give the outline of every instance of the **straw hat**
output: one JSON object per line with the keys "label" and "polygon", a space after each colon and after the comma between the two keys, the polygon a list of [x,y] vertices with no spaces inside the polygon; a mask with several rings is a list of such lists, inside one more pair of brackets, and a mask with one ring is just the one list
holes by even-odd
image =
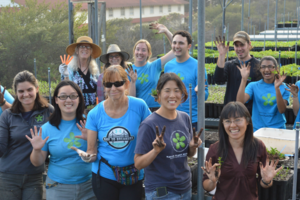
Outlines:
{"label": "straw hat", "polygon": [[91,38],[87,36],[82,36],[77,39],[76,43],[74,43],[68,46],[66,49],[67,54],[71,55],[72,56],[74,54],[76,46],[79,44],[90,44],[92,48],[93,52],[92,50],[92,58],[96,58],[100,56],[102,52],[101,48],[98,45],[94,44],[92,38]]}
{"label": "straw hat", "polygon": [[107,53],[101,56],[100,59],[102,63],[108,63],[107,56],[108,54],[115,53],[119,53],[123,55],[124,61],[127,61],[130,57],[130,56],[127,52],[121,51],[121,50],[118,45],[114,44],[113,44],[109,45],[109,46],[107,50]]}

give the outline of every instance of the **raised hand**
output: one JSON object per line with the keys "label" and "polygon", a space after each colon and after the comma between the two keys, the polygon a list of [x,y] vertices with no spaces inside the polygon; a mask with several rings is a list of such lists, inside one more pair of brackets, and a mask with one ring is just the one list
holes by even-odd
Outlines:
{"label": "raised hand", "polygon": [[240,72],[241,74],[242,79],[247,80],[250,75],[251,64],[252,63],[248,62],[247,67],[245,63],[243,64],[241,64],[241,68],[238,66],[236,66]]}
{"label": "raised hand", "polygon": [[154,23],[150,23],[149,25],[149,29],[154,29],[159,31],[154,34],[158,34],[166,32],[166,30],[168,30],[166,26],[162,24],[160,24],[156,22]]}
{"label": "raised hand", "polygon": [[216,37],[216,40],[214,42],[218,50],[220,55],[226,55],[229,50],[229,44],[230,42],[228,41],[226,46],[225,44],[225,36],[223,36],[223,40],[222,41],[221,36],[218,37],[220,38]]}
{"label": "raised hand", "polygon": [[90,162],[92,158],[96,156],[96,154],[92,154],[86,153],[86,152],[79,149],[73,146],[70,148],[78,153],[78,154],[84,162]]}
{"label": "raised hand", "polygon": [[200,137],[202,133],[203,129],[202,127],[198,134],[196,132],[195,128],[193,128],[193,137],[191,141],[190,142],[189,146],[195,148],[199,147],[202,143],[202,139],[201,141]]}
{"label": "raised hand", "polygon": [[220,164],[218,163],[214,163],[216,164],[212,165],[212,157],[211,159],[210,157],[209,162],[205,161],[205,168],[203,167],[201,167],[202,169],[206,174],[211,181],[215,184],[216,184],[221,174]]}
{"label": "raised hand", "polygon": [[156,138],[152,144],[155,151],[159,153],[166,147],[166,143],[164,142],[163,137],[165,132],[166,126],[163,127],[161,135],[159,133],[158,126],[156,126]]}
{"label": "raised hand", "polygon": [[[2,92],[0,90],[0,104],[2,104],[3,103],[5,99],[4,96],[6,88],[5,86]],[[1,86],[1,82],[0,84]]]}
{"label": "raised hand", "polygon": [[293,97],[298,97],[298,92],[299,90],[298,86],[297,86],[294,84],[285,84],[287,85],[289,89],[286,88],[284,89],[292,93]]}
{"label": "raised hand", "polygon": [[282,168],[282,166],[276,170],[276,166],[277,166],[279,160],[277,159],[276,161],[272,160],[270,161],[272,162],[269,162],[269,158],[266,159],[266,164],[264,168],[263,165],[260,161],[260,169],[262,178],[265,182],[269,182],[273,179],[277,172],[281,170]]}
{"label": "raised hand", "polygon": [[280,84],[281,86],[286,77],[286,73],[285,75],[283,71],[283,75],[280,75],[280,73],[277,69],[276,72],[277,70],[277,74],[275,74],[275,79],[274,84],[275,88],[279,88]]}
{"label": "raised hand", "polygon": [[126,69],[129,76],[130,76],[131,80],[131,82],[136,82],[137,78],[137,70],[133,70],[132,64],[128,64]]}
{"label": "raised hand", "polygon": [[86,120],[82,121],[81,119],[80,121],[81,127],[77,122],[76,124],[79,130],[81,131],[82,135],[78,136],[75,136],[75,138],[79,138],[85,140],[87,140],[87,129],[85,128],[86,122]]}
{"label": "raised hand", "polygon": [[36,127],[35,125],[34,128],[34,133],[32,129],[30,129],[31,134],[32,138],[28,137],[30,136],[25,135],[25,136],[31,143],[34,150],[41,150],[49,138],[49,136],[47,136],[43,141],[42,136],[42,128],[40,128],[39,133],[40,133],[39,135]]}

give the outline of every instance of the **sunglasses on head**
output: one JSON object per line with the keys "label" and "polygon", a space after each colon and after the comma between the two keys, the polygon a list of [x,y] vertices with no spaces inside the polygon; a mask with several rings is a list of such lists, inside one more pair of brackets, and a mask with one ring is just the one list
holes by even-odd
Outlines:
{"label": "sunglasses on head", "polygon": [[125,81],[117,81],[115,82],[103,82],[103,85],[107,88],[111,88],[113,84],[115,87],[119,87],[124,85]]}

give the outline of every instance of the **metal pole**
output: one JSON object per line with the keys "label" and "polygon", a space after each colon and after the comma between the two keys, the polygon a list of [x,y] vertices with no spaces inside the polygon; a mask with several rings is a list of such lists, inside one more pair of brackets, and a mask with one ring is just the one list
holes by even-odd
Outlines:
{"label": "metal pole", "polygon": [[271,0],[268,0],[267,9],[267,30],[269,30],[269,1]]}
{"label": "metal pole", "polygon": [[275,52],[277,49],[277,18],[278,4],[278,0],[276,0],[275,16],[275,23],[274,21],[275,25]]}
{"label": "metal pole", "polygon": [[103,25],[102,34],[103,38],[102,36],[103,39],[102,48],[102,54],[105,54],[106,52],[106,2],[103,2],[102,5],[104,8],[103,20],[102,25]]}
{"label": "metal pole", "polygon": [[249,22],[250,18],[250,10],[251,0],[249,0],[248,9],[248,34],[249,32],[249,24],[250,20]]}
{"label": "metal pole", "polygon": [[264,39],[264,50],[265,52],[265,48],[266,36],[266,24],[265,22],[265,26]]}
{"label": "metal pole", "polygon": [[34,58],[34,68],[35,78],[37,78],[37,74],[36,63],[36,58]]}
{"label": "metal pole", "polygon": [[92,18],[93,14],[93,3],[88,3],[88,33],[89,37],[94,38],[93,35],[94,31],[93,33],[93,16]]}
{"label": "metal pole", "polygon": [[[192,8],[193,0],[189,0],[189,32],[192,37]],[[190,48],[190,50],[189,54],[192,55],[192,48]]]}
{"label": "metal pole", "polygon": [[279,56],[278,60],[279,70],[281,66],[281,50],[279,50]]}
{"label": "metal pole", "polygon": [[289,11],[288,14],[288,21],[290,21],[289,18]]}
{"label": "metal pole", "polygon": [[[99,33],[98,26],[99,22],[98,11],[98,0],[95,0],[95,4],[93,5],[95,5],[94,18],[94,29],[95,39],[94,43],[98,45],[99,45]],[[99,58],[95,58],[97,64],[100,69],[100,62]]]}
{"label": "metal pole", "polygon": [[255,26],[253,26],[254,31],[253,29],[254,40],[255,38]]}
{"label": "metal pole", "polygon": [[[228,37],[229,33],[229,24],[228,22],[227,31],[227,43],[229,40],[229,35]],[[227,62],[228,60],[228,56],[229,52],[227,50]]]}
{"label": "metal pole", "polygon": [[141,0],[140,1],[140,39],[142,39],[142,5]]}
{"label": "metal pole", "polygon": [[244,31],[244,0],[242,0],[242,12],[241,25],[241,31]]}
{"label": "metal pole", "polygon": [[297,64],[297,42],[296,40],[295,49],[295,64]]}
{"label": "metal pole", "polygon": [[212,33],[212,37],[211,41],[212,39],[211,44],[211,48],[213,51],[213,46],[214,38]]}
{"label": "metal pole", "polygon": [[226,10],[225,5],[225,0],[223,0],[223,7],[222,8],[223,12],[222,17],[223,15],[222,20],[222,37],[223,39],[223,35],[225,34],[225,14]]}
{"label": "metal pole", "polygon": [[68,8],[69,12],[68,16],[69,22],[69,44],[72,44],[74,40],[73,29],[73,3],[68,0],[68,6],[69,10]]}
{"label": "metal pole", "polygon": [[166,53],[166,48],[165,39],[165,35],[163,35],[163,39],[164,49],[164,56]]}
{"label": "metal pole", "polygon": [[49,102],[51,105],[51,85],[50,72],[50,67],[48,67],[48,76],[49,90]]}
{"label": "metal pole", "polygon": [[190,82],[189,87],[189,113],[191,121],[192,121],[192,85]]}
{"label": "metal pole", "polygon": [[261,20],[259,20],[259,32],[260,34],[261,26]]}
{"label": "metal pole", "polygon": [[299,138],[299,128],[300,124],[298,121],[296,124],[296,131],[295,146],[295,150],[294,165],[294,169],[293,186],[293,191],[292,200],[296,200],[297,181],[298,161],[298,154]]}
{"label": "metal pole", "polygon": [[[198,84],[197,103],[198,111],[197,109],[198,119],[198,130],[199,132],[200,128],[205,127],[205,104],[204,106],[205,98],[205,52],[204,48],[205,44],[205,0],[198,0]],[[198,183],[202,183],[202,176],[203,172],[201,168],[204,164],[205,141],[205,129],[204,129],[202,134],[201,135],[201,140],[203,141],[201,145],[198,149]],[[196,199],[204,199],[204,191],[202,185],[203,184],[197,184],[197,190],[198,198]]]}
{"label": "metal pole", "polygon": [[253,29],[252,24],[252,17],[250,20],[250,34],[252,34],[252,27]]}
{"label": "metal pole", "polygon": [[284,6],[283,19],[285,25],[285,12],[286,4],[286,0],[284,0]]}

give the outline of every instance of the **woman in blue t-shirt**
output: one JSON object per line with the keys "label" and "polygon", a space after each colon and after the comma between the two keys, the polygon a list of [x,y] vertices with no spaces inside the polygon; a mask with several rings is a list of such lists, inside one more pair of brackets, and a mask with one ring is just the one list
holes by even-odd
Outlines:
{"label": "woman in blue t-shirt", "polygon": [[285,83],[283,83],[286,77],[285,75],[280,75],[278,71],[278,66],[277,62],[273,56],[267,56],[262,58],[259,64],[258,68],[263,78],[258,81],[249,83],[246,88],[247,80],[249,76],[250,72],[250,64],[249,62],[246,68],[245,64],[241,66],[241,68],[237,66],[241,73],[242,78],[240,86],[238,92],[237,97],[237,101],[245,103],[249,100],[253,100],[252,117],[254,131],[265,127],[286,129],[285,123],[286,123],[285,113],[286,107],[289,102],[290,91],[285,90],[288,88]]}
{"label": "woman in blue t-shirt", "polygon": [[38,166],[43,165],[48,154],[50,154],[50,160],[47,173],[46,184],[46,200],[69,199],[83,199],[85,200],[96,199],[92,190],[91,175],[91,164],[85,162],[86,155],[81,159],[73,149],[79,151],[86,151],[87,147],[86,136],[85,121],[83,115],[85,107],[84,98],[78,85],[72,81],[66,80],[59,83],[55,89],[52,101],[55,109],[48,122],[41,127],[38,134],[37,128],[35,128],[34,132],[31,130],[32,139],[27,137],[33,147],[30,159],[34,166]]}
{"label": "woman in blue t-shirt", "polygon": [[[134,61],[133,70],[136,70],[138,78],[135,84],[130,84],[130,94],[139,98],[145,100],[151,111],[155,111],[160,106],[150,94],[151,94],[152,89],[155,89],[161,72],[164,68],[164,65],[169,61],[175,58],[174,54],[172,50],[162,57],[152,62],[148,62],[152,56],[152,52],[150,43],[146,39],[141,39],[134,45],[133,50],[133,55]],[[156,24],[150,24],[150,29],[154,29],[158,30],[158,33],[164,33],[167,37],[170,43],[172,42],[172,37],[173,35],[164,25],[155,23]]]}
{"label": "woman in blue t-shirt", "polygon": [[[126,95],[128,89],[130,84],[125,70],[120,66],[115,65],[108,68],[104,71],[103,84],[107,95],[107,99],[98,104],[93,110],[89,112],[86,127],[88,130],[88,148],[87,153],[92,154],[97,154],[97,157],[92,157],[91,162],[93,162],[92,167],[92,175],[93,189],[97,199],[122,200],[140,200],[143,191],[142,182],[144,175],[143,170],[139,171],[134,167],[134,152],[138,130],[141,122],[150,115],[150,111],[144,100]],[[127,173],[131,174],[128,178],[122,177]]]}
{"label": "woman in blue t-shirt", "polygon": [[191,186],[190,168],[187,162],[187,157],[192,157],[196,153],[196,149],[200,146],[202,142],[199,138],[200,134],[196,135],[192,130],[191,121],[188,115],[184,112],[175,109],[188,98],[188,96],[185,85],[175,73],[166,73],[161,76],[158,82],[157,87],[158,101],[161,106],[157,111],[152,113],[148,118],[143,121],[139,129],[137,144],[135,151],[135,165],[137,169],[141,169],[145,168],[145,186],[146,200],[151,200],[156,197],[160,199],[191,199]]}

